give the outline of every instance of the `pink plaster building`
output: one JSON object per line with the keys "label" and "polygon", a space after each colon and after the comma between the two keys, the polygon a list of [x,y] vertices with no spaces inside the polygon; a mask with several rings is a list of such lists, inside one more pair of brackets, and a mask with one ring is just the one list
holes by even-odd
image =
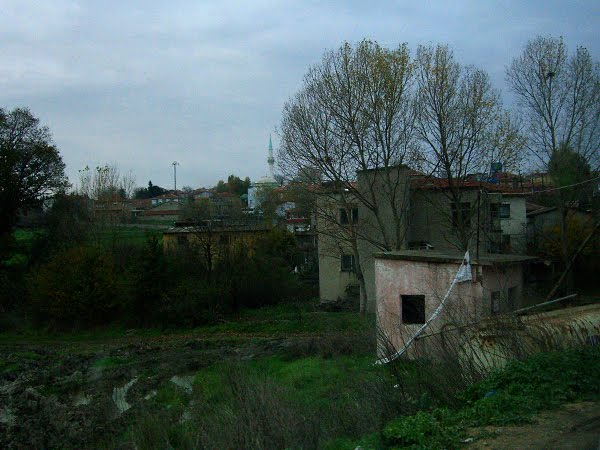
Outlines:
{"label": "pink plaster building", "polygon": [[[380,356],[385,356],[393,349],[397,350],[403,348],[405,344],[433,313],[451,285],[463,259],[463,254],[448,252],[406,250],[375,254],[376,315],[378,328],[382,339],[378,349]],[[523,264],[536,258],[518,255],[487,254],[471,262],[471,280],[456,283],[441,313],[430,325],[425,334],[430,335],[476,322],[486,317],[511,311],[520,308],[523,291]],[[422,339],[412,344],[410,354],[428,354],[427,346],[432,340]]]}

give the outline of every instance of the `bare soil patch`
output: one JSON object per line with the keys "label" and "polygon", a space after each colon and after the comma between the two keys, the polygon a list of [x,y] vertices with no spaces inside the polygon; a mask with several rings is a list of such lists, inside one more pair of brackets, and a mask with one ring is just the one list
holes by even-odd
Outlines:
{"label": "bare soil patch", "polygon": [[470,435],[474,436],[481,435],[485,436],[471,444],[467,448],[478,449],[559,449],[595,450],[600,448],[600,403],[594,402],[579,402],[564,405],[556,410],[542,412],[535,418],[534,423],[520,426],[514,426],[496,427],[492,426],[477,428],[470,430]]}

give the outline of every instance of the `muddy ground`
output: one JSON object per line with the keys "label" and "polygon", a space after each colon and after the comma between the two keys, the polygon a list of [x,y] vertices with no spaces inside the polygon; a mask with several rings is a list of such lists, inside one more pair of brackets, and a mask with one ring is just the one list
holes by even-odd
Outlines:
{"label": "muddy ground", "polygon": [[125,338],[101,343],[70,343],[60,342],[0,344],[0,359],[2,366],[0,373],[0,448],[35,448],[128,447],[120,439],[131,417],[166,383],[175,381],[184,390],[186,382],[177,382],[217,361],[225,359],[245,359],[276,354],[300,348],[308,348],[314,345],[313,338],[299,336],[279,339],[257,337],[238,339],[230,337],[192,338],[178,336],[174,338]]}
{"label": "muddy ground", "polygon": [[508,449],[544,449],[595,450],[600,449],[600,404],[593,402],[579,402],[564,405],[558,409],[550,411],[545,411],[536,416],[532,424],[520,426],[492,427],[484,427],[470,431],[474,434],[482,436],[468,448],[479,449],[501,450]]}
{"label": "muddy ground", "polygon": [[[201,337],[177,335],[168,337],[124,337],[94,342],[77,343],[56,341],[0,343],[0,448],[132,448],[131,443],[124,437],[133,417],[145,408],[161,386],[171,383],[185,390],[188,376],[215,362],[225,360],[242,360],[279,354],[304,355],[344,351],[344,345],[356,349],[357,344],[346,336],[338,341],[311,336],[298,335],[282,338],[258,336],[221,336]],[[505,427],[486,427],[469,431],[471,438],[464,447],[487,449],[524,448],[541,449],[600,449],[600,403],[585,402],[563,406],[556,410],[541,413],[531,425]],[[333,348],[324,348],[322,342],[326,342]]]}

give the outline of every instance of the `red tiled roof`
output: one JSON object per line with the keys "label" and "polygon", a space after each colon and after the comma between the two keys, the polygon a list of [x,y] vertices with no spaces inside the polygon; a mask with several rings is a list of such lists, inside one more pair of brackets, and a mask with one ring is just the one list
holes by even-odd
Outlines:
{"label": "red tiled roof", "polygon": [[179,215],[181,211],[177,210],[145,210],[143,213],[144,216],[151,216],[170,215]]}
{"label": "red tiled roof", "polygon": [[[514,194],[519,193],[525,193],[521,190],[507,187],[508,186],[493,183],[469,180],[453,180],[460,189],[477,189],[484,188],[489,191],[504,193],[510,193]],[[411,185],[413,189],[427,190],[430,189],[448,189],[450,186],[450,182],[447,178],[425,177],[413,177],[411,181]]]}

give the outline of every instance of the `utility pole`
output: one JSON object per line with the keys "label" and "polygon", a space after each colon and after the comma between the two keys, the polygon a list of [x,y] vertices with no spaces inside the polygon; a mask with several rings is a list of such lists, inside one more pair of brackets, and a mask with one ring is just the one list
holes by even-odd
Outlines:
{"label": "utility pole", "polygon": [[175,194],[177,194],[177,190],[176,175],[176,166],[180,164],[176,161],[175,161],[171,164],[173,165],[174,175],[174,188]]}

